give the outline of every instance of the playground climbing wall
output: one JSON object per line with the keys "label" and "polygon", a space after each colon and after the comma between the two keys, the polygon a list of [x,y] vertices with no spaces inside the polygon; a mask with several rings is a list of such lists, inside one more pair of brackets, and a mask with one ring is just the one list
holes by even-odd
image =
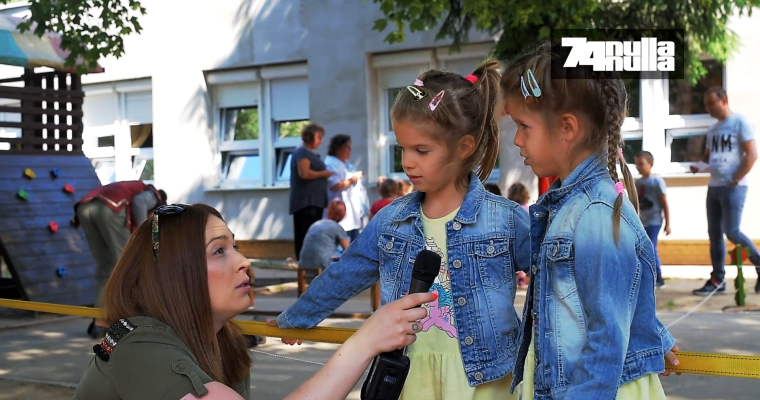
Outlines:
{"label": "playground climbing wall", "polygon": [[31,155],[6,153],[0,155],[0,253],[13,277],[0,280],[0,297],[13,297],[34,301],[73,305],[89,305],[93,303],[95,294],[94,286],[95,266],[82,229],[76,229],[70,224],[74,214],[73,206],[82,196],[100,185],[99,181],[89,159],[81,153],[68,155],[48,154]]}

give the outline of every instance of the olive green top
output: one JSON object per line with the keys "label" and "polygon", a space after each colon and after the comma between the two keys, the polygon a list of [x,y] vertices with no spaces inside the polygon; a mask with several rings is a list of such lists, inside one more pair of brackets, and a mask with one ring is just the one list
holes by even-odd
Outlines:
{"label": "olive green top", "polygon": [[[204,385],[214,380],[200,368],[197,360],[188,347],[173,331],[168,325],[149,317],[133,317],[128,319],[136,328],[117,343],[107,362],[95,356],[89,365],[75,392],[73,400],[178,400],[191,392],[196,398],[205,395],[208,391]],[[250,372],[243,381],[232,388],[245,399],[249,399]]]}

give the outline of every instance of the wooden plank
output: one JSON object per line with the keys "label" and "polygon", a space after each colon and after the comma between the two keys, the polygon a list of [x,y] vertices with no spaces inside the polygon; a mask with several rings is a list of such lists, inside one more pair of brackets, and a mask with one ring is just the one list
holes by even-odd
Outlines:
{"label": "wooden plank", "polygon": [[50,96],[55,97],[65,97],[84,98],[85,94],[82,90],[54,89],[46,89],[35,87],[16,87],[0,86],[0,97],[5,97],[6,94],[16,94],[18,93],[32,95]]}
{"label": "wooden plank", "polygon": [[33,247],[30,247],[30,244],[22,242],[18,243],[5,243],[6,248],[10,254],[19,255],[24,254],[24,255],[32,253],[40,256],[47,255],[53,255],[61,253],[82,252],[90,251],[86,241],[75,242],[63,241],[50,241],[42,243],[33,243]]}
{"label": "wooden plank", "polygon": [[[52,242],[66,242],[70,243],[79,242],[85,242],[84,234],[82,229],[73,229],[73,227],[66,229],[61,229],[58,233],[53,233],[45,227],[37,230],[27,231],[20,231],[0,232],[0,239],[5,245],[21,243],[26,243],[35,248],[45,246]],[[19,253],[11,254],[12,258]]]}
{"label": "wooden plank", "polygon": [[[27,129],[47,129],[52,131],[48,133],[48,138],[38,137],[4,138],[0,138],[1,141],[13,144],[59,144],[63,145],[67,144],[78,145],[83,145],[83,139],[79,138],[76,134],[82,131],[82,127],[74,125],[61,125],[27,122],[4,122],[0,121],[0,127],[5,127]],[[59,138],[55,138],[53,130],[57,130],[61,131],[72,130],[72,139],[67,139],[67,132],[60,132]]]}
{"label": "wooden plank", "polygon": [[[18,274],[25,287],[53,282],[54,281],[68,280],[95,279],[95,265],[91,263],[90,264],[68,265],[50,265],[45,268],[41,268],[34,270],[30,270],[22,268],[18,268]],[[57,275],[58,267],[64,267],[66,271],[65,276],[61,277]]]}
{"label": "wooden plank", "polygon": [[236,243],[238,245],[240,253],[244,255],[246,258],[261,259],[272,259],[283,260],[289,257],[295,258],[295,252],[294,245],[292,240],[284,240],[277,239],[273,240],[237,240]]}
{"label": "wooden plank", "polygon": [[[76,194],[70,194],[57,190],[37,191],[33,190],[33,185],[20,185],[16,190],[0,190],[0,205],[10,204],[27,203],[35,204],[44,203],[66,203],[73,205],[78,199]],[[19,189],[24,189],[29,195],[29,200],[23,200],[17,196]],[[60,204],[50,204],[54,207],[60,206]]]}
{"label": "wooden plank", "polygon": [[54,215],[25,217],[0,217],[0,231],[11,235],[15,232],[25,231],[28,232],[43,230],[48,230],[50,222],[55,222],[59,227],[58,234],[68,229],[74,229],[70,222],[74,215],[73,207],[68,209],[61,209],[58,214]]}
{"label": "wooden plank", "polygon": [[76,179],[56,179],[43,176],[32,180],[24,179],[23,177],[15,179],[6,179],[0,178],[0,190],[18,191],[21,186],[26,187],[28,192],[31,190],[36,192],[41,191],[59,191],[64,192],[64,186],[67,184],[71,185],[75,191],[72,195],[73,197],[82,196],[93,189],[102,186],[93,171],[91,177]]}
{"label": "wooden plank", "polygon": [[95,296],[95,284],[94,279],[88,278],[69,280],[63,279],[28,286],[24,286],[27,296],[31,301],[48,302],[59,304],[93,304]]}
{"label": "wooden plank", "polygon": [[[61,155],[83,156],[84,154],[83,150],[78,146],[73,146],[73,150],[68,150],[66,146],[62,146],[62,148],[58,150],[52,149],[47,150],[30,148],[12,148],[8,150],[0,152],[4,157],[7,155],[15,155],[38,156]],[[1,138],[0,142],[2,142]]]}
{"label": "wooden plank", "polygon": [[79,111],[67,110],[64,108],[56,110],[57,109],[49,108],[22,107],[6,106],[0,106],[0,112],[9,113],[25,114],[40,115],[57,115],[62,116],[83,117],[83,112]]}
{"label": "wooden plank", "polygon": [[88,166],[92,168],[91,161],[86,156],[78,155],[64,155],[52,154],[44,156],[39,156],[31,157],[24,155],[3,154],[0,158],[0,166],[20,166],[34,168],[47,167],[51,168],[67,166]]}
{"label": "wooden plank", "polygon": [[[46,167],[39,169],[34,166],[29,167],[25,165],[12,167],[8,166],[0,166],[0,180],[7,181],[15,181],[19,180],[28,181],[28,178],[23,176],[24,170],[31,167],[37,176],[36,180],[45,180],[62,182],[67,180],[92,179],[99,181],[93,167],[89,168],[77,166],[68,166],[58,167],[59,171],[59,177],[53,178],[51,174],[52,168]],[[80,190],[75,186],[78,192]]]}
{"label": "wooden plank", "polygon": [[[69,206],[61,205],[52,208],[48,203],[32,204],[21,203],[19,204],[7,204],[2,206],[2,213],[6,216],[13,216],[30,218],[39,217],[54,217],[59,216],[73,218],[74,214],[73,203]],[[60,222],[58,227],[61,227]]]}
{"label": "wooden plank", "polygon": [[49,95],[21,93],[15,92],[17,93],[0,93],[0,98],[19,100],[27,101],[32,102],[40,102],[44,101],[49,102],[68,103],[81,105],[83,102],[83,98],[76,97],[69,97],[65,95],[58,96],[54,95]]}
{"label": "wooden plank", "polygon": [[[710,247],[709,240],[664,240],[658,242],[658,252],[660,259],[662,265],[712,265],[710,254]],[[726,241],[726,250],[734,248],[732,243]],[[760,247],[760,240],[752,240],[756,246]],[[726,265],[728,265],[730,260],[726,254]]]}
{"label": "wooden plank", "polygon": [[34,271],[48,268],[51,266],[85,266],[94,265],[94,260],[88,248],[80,248],[76,249],[64,249],[69,251],[40,255],[41,254],[20,255],[13,258],[14,266],[21,266],[30,271]]}

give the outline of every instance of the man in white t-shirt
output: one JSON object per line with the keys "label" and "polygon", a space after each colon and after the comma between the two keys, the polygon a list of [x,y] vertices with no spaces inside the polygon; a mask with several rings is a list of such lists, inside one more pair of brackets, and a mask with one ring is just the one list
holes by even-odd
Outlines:
{"label": "man in white t-shirt", "polygon": [[[704,99],[705,107],[711,116],[719,120],[708,129],[705,156],[711,174],[706,203],[711,257],[713,271],[710,278],[702,288],[693,291],[694,295],[706,296],[713,292],[717,294],[725,294],[725,270],[724,265],[726,254],[724,235],[732,242],[745,248],[749,254],[749,261],[756,266],[759,278],[755,286],[755,292],[760,294],[760,254],[750,239],[740,231],[741,217],[747,193],[747,177],[757,158],[757,151],[755,141],[755,127],[744,115],[732,113],[728,106],[728,99],[725,90],[720,87],[712,87],[705,92]],[[691,171],[696,173],[700,168],[693,164]]]}

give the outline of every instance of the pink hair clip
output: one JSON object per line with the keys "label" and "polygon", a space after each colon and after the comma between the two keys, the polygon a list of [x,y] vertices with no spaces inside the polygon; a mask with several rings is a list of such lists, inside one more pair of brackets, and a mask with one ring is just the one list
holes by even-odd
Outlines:
{"label": "pink hair clip", "polygon": [[419,79],[415,79],[414,84],[416,86],[420,87],[424,87],[424,86],[423,82]]}
{"label": "pink hair clip", "polygon": [[624,194],[624,186],[622,182],[616,182],[615,185],[616,191],[617,189],[618,194]]}
{"label": "pink hair clip", "polygon": [[619,148],[618,152],[618,156],[620,160],[624,160],[624,154],[622,146],[621,148]]}
{"label": "pink hair clip", "polygon": [[446,91],[442,90],[436,94],[434,98],[430,101],[429,106],[429,110],[434,111],[438,106],[441,102],[445,92]]}
{"label": "pink hair clip", "polygon": [[464,77],[464,79],[465,79],[473,84],[473,85],[477,83],[478,79],[478,77],[472,74],[470,74]]}

